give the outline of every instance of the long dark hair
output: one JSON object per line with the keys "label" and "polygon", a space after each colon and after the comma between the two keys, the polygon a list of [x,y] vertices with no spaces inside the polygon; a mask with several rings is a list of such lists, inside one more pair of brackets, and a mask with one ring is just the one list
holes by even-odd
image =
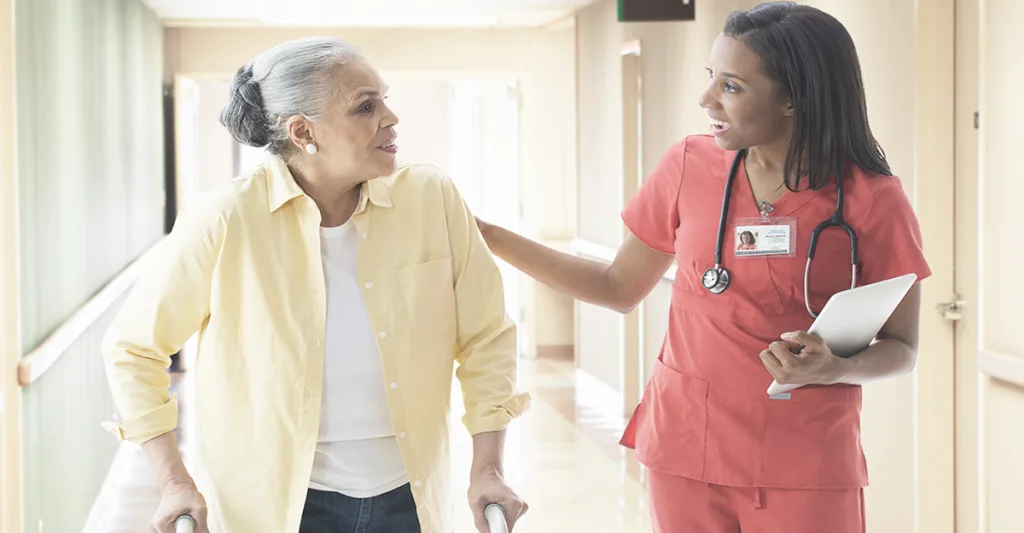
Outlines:
{"label": "long dark hair", "polygon": [[774,2],[760,5],[747,11],[732,13],[727,20],[723,33],[747,44],[761,59],[765,73],[792,102],[795,116],[794,127],[784,166],[784,177],[787,188],[796,191],[802,176],[808,176],[808,187],[819,190],[835,179],[837,172],[845,172],[853,163],[872,173],[892,175],[883,151],[869,128],[861,69],[853,40],[844,26],[832,16],[820,10],[790,2]]}

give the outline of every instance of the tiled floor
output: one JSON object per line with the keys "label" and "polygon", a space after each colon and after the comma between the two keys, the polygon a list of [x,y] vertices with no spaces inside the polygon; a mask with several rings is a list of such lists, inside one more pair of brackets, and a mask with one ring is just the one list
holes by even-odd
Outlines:
{"label": "tiled floor", "polygon": [[[640,482],[641,473],[632,454],[617,445],[617,441],[624,421],[598,397],[584,393],[570,362],[542,360],[522,362],[521,386],[534,395],[531,410],[510,428],[506,448],[506,477],[508,482],[530,505],[530,510],[517,525],[516,532],[603,532],[634,533],[650,531],[645,493]],[[126,446],[122,451],[108,481],[108,498],[97,505],[92,528],[85,533],[146,533],[148,521],[158,502],[158,495],[144,457],[138,447]],[[460,424],[453,427],[452,448],[455,458],[455,498],[457,513],[456,532],[475,532],[467,505],[461,505],[466,492],[472,441]],[[461,417],[458,393],[453,389],[453,422]],[[184,405],[188,399],[188,380],[184,380],[178,393]],[[189,416],[186,404],[181,416]]]}

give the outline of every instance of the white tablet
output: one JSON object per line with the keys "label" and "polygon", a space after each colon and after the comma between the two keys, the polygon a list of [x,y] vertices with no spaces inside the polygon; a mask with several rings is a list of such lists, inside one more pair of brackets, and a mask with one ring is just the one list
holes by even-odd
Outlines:
{"label": "white tablet", "polygon": [[[836,356],[849,357],[863,350],[869,346],[916,281],[916,274],[908,274],[833,294],[808,331],[821,337]],[[770,395],[776,395],[801,387],[799,384],[778,385],[774,380],[766,392]]]}

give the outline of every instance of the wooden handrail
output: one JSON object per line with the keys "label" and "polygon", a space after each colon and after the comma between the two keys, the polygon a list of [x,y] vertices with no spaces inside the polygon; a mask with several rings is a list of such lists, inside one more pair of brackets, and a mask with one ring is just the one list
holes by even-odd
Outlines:
{"label": "wooden handrail", "polygon": [[[617,249],[592,241],[585,239],[577,238],[572,240],[572,249],[577,255],[591,259],[609,262],[613,262],[617,253]],[[674,262],[661,278],[674,282],[677,268]]]}
{"label": "wooden handrail", "polygon": [[71,347],[77,339],[89,329],[134,283],[138,276],[141,266],[159,243],[158,241],[124,269],[36,348],[20,359],[18,366],[18,381],[20,386],[24,387],[36,381],[56,363]]}
{"label": "wooden handrail", "polygon": [[1024,387],[1024,356],[1015,356],[982,349],[978,354],[978,366],[981,373],[998,380]]}

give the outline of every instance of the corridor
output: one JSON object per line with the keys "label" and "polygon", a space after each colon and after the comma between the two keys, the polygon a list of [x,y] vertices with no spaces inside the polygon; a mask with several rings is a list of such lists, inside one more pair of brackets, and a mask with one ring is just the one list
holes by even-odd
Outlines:
{"label": "corridor", "polygon": [[[422,415],[423,398],[445,399],[444,386],[415,396],[405,384],[440,383],[447,369],[408,363],[448,361],[442,336],[454,333],[458,344],[491,337],[462,324],[483,317],[503,326],[499,301],[517,330],[478,364],[499,416],[518,410],[510,379],[513,357],[533,406],[508,427],[505,479],[531,507],[513,533],[651,533],[649,479],[633,453],[618,444],[628,412],[653,405],[641,433],[653,467],[723,484],[860,489],[869,533],[1024,533],[1024,339],[1024,247],[1014,244],[1024,190],[1019,168],[1024,0],[805,0],[768,6],[756,0],[0,0],[0,533],[146,533],[160,495],[140,446],[120,443],[103,422],[135,423],[138,438],[157,438],[174,426],[161,389],[165,360],[200,330],[212,353],[326,357],[351,343],[340,307],[363,317],[364,372],[388,365],[387,410],[373,400],[378,427],[432,438],[388,465],[407,472],[441,438],[442,401]],[[794,329],[811,329],[815,306],[857,282],[925,273],[886,324],[863,341],[867,365],[823,359],[804,368],[808,384],[842,384],[812,401],[768,402],[759,389],[780,371],[761,350]],[[186,461],[192,444],[256,440],[255,424],[193,426],[194,413],[218,413],[239,359],[221,358],[201,374],[200,411],[188,359],[170,375],[181,405],[178,435]],[[229,405],[268,413],[291,401],[290,413],[332,412],[310,386],[320,369],[268,359]],[[475,531],[465,500],[472,449],[456,380],[451,405],[455,533]],[[234,473],[232,459],[286,469],[288,452],[268,445],[256,459],[226,451],[210,462]],[[385,174],[415,164],[438,189],[392,191]],[[311,415],[288,418],[280,443],[317,447]],[[845,215],[851,233],[829,228],[810,267],[812,228]],[[786,190],[801,167],[804,152],[819,190]],[[277,181],[237,181],[263,161],[276,161]],[[278,486],[220,474],[225,493]],[[376,373],[326,379],[347,392],[376,381]],[[355,392],[333,412],[350,413],[367,395]],[[427,468],[418,473],[422,500],[433,495]],[[262,510],[285,513],[266,505],[239,513],[263,523]],[[862,168],[846,182],[830,163]],[[117,321],[124,329],[105,351],[100,346]],[[747,173],[751,153],[765,168]],[[440,358],[415,358],[434,346]]]}

